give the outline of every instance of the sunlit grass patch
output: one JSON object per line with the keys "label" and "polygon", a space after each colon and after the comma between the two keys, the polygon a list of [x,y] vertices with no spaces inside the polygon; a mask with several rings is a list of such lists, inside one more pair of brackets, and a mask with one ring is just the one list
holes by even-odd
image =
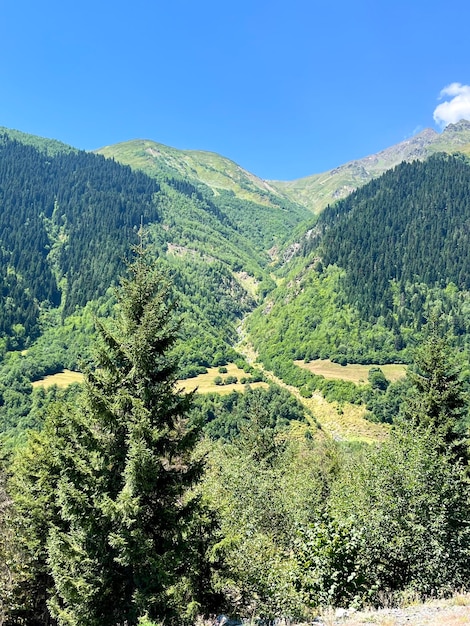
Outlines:
{"label": "sunlit grass patch", "polygon": [[79,383],[83,382],[83,375],[82,373],[65,369],[65,370],[55,374],[47,376],[39,380],[32,383],[32,386],[36,388],[39,387],[43,387],[47,388],[56,385],[57,387],[64,388],[74,383]]}
{"label": "sunlit grass patch", "polygon": [[[243,392],[245,388],[245,384],[240,382],[244,378],[249,379],[250,375],[245,372],[234,364],[229,364],[226,366],[227,372],[223,373],[219,373],[219,368],[215,367],[208,369],[206,374],[202,374],[194,378],[179,381],[179,386],[187,392],[192,391],[197,388],[197,393],[209,393],[213,392],[221,394],[227,394],[233,391]],[[213,381],[219,376],[224,382],[229,376],[237,378],[237,383],[224,384],[218,385]],[[249,383],[251,388],[262,387],[267,388],[268,384],[260,381],[255,383]]]}
{"label": "sunlit grass patch", "polygon": [[344,366],[326,359],[319,359],[306,363],[303,361],[295,361],[296,365],[310,371],[315,374],[324,376],[327,379],[337,379],[352,382],[356,384],[363,384],[367,383],[368,373],[371,368],[378,367],[382,370],[386,378],[392,382],[404,377],[406,372],[406,365],[400,364],[393,364],[381,365],[371,364],[367,365],[351,364]]}
{"label": "sunlit grass patch", "polygon": [[[221,394],[227,394],[233,391],[238,391],[243,392],[246,384],[239,382],[245,378],[249,380],[250,376],[234,364],[226,365],[227,373],[220,373],[218,367],[209,368],[206,374],[202,374],[194,378],[178,381],[178,386],[182,388],[186,391],[191,391],[197,388],[198,393],[206,393],[215,392]],[[58,373],[43,378],[32,383],[34,388],[43,387],[47,388],[55,385],[63,389],[72,383],[83,382],[83,374],[66,369]],[[237,377],[237,383],[217,385],[214,381],[215,377],[220,377],[223,381],[230,376]],[[255,383],[249,383],[252,388],[261,387],[268,388],[267,384],[263,382],[257,382]]]}

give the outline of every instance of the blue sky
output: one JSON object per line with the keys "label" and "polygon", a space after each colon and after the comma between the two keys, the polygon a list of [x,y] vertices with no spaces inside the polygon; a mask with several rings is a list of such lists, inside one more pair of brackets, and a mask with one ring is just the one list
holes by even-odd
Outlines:
{"label": "blue sky", "polygon": [[[456,114],[470,113],[470,48],[468,44],[470,2],[461,0],[444,3],[433,0],[382,1],[248,0],[229,2],[206,0],[135,0],[131,3],[120,0],[61,0],[0,0],[0,125],[63,141],[86,150],[135,138],[147,138],[179,148],[209,150],[223,154],[258,175],[268,179],[292,179],[319,172],[388,147],[429,126],[439,129]],[[445,110],[433,118],[437,105],[447,103]]]}

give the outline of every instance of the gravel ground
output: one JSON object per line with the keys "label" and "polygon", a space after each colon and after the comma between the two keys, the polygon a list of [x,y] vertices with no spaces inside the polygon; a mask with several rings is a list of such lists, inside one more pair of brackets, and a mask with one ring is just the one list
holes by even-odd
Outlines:
{"label": "gravel ground", "polygon": [[366,625],[387,626],[470,626],[470,594],[462,594],[448,600],[432,601],[402,608],[384,609],[369,611],[354,612],[348,611],[344,615],[341,610],[325,612],[312,623],[316,626],[362,626]]}
{"label": "gravel ground", "polygon": [[[340,609],[331,609],[323,611],[320,615],[311,621],[295,624],[289,620],[274,620],[275,626],[470,626],[470,593],[460,593],[449,599],[435,600],[419,604],[412,604],[399,608],[387,608],[376,610],[368,610],[360,611]],[[196,626],[234,626],[240,622],[221,615],[216,619],[198,621]],[[242,624],[253,626],[260,622],[245,620]]]}

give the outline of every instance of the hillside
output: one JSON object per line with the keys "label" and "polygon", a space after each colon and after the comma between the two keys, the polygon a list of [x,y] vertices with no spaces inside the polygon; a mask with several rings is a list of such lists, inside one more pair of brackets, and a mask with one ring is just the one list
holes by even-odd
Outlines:
{"label": "hillside", "polygon": [[[423,326],[432,311],[445,315],[445,325],[462,347],[466,346],[469,327],[468,189],[470,185],[469,167],[464,158],[435,155],[425,162],[402,163],[328,209],[312,221],[311,213],[264,190],[268,205],[241,199],[232,190],[209,187],[196,175],[207,176],[209,161],[220,169],[239,166],[210,153],[186,153],[149,142],[129,142],[115,147],[113,158],[72,150],[59,144],[9,131],[1,139],[0,184],[2,199],[2,351],[28,349],[29,378],[76,367],[90,340],[91,315],[101,306],[108,313],[113,309],[110,288],[115,284],[130,244],[136,243],[139,224],[143,219],[149,244],[171,275],[179,307],[185,318],[183,338],[176,348],[183,377],[234,359],[241,321],[246,318],[247,336],[266,367],[307,396],[318,389],[329,399],[363,403],[365,394],[352,383],[327,380],[295,366],[294,361],[331,360],[336,363],[379,364],[409,362]],[[465,146],[466,122],[446,131]],[[411,142],[417,155],[429,133],[423,133],[420,141]],[[71,327],[75,329],[74,341],[66,339]],[[132,163],[133,167],[119,163],[116,156]],[[279,262],[271,263],[278,251]]]}
{"label": "hillside", "polygon": [[[73,150],[59,143],[9,131],[0,137],[0,193],[2,205],[0,239],[2,253],[0,326],[3,350],[27,348],[42,332],[42,318],[48,310],[58,310],[63,319],[79,311],[90,301],[105,297],[123,269],[123,260],[132,244],[136,243],[139,224],[143,219],[150,245],[168,266],[174,280],[182,310],[188,314],[187,333],[195,339],[192,348],[200,363],[210,364],[216,353],[225,353],[234,342],[236,321],[255,305],[257,285],[270,280],[266,268],[270,258],[266,250],[284,241],[308,211],[293,212],[283,208],[273,209],[236,199],[230,208],[231,216],[218,203],[210,189],[201,184],[197,187],[185,179],[160,176],[160,181],[99,155]],[[267,220],[256,211],[270,210],[273,219]]]}
{"label": "hillside", "polygon": [[5,136],[20,143],[31,146],[42,152],[52,155],[65,152],[79,152],[76,148],[62,142],[56,140],[29,134],[21,131],[0,126],[0,135]]}
{"label": "hillside", "polygon": [[[436,155],[423,162],[403,163],[322,213],[316,227],[320,230],[321,256],[325,265],[336,264],[347,271],[346,288],[349,301],[359,307],[364,318],[375,319],[382,315],[386,316],[394,297],[403,302],[406,284],[423,283],[431,287],[445,287],[451,283],[459,290],[470,291],[469,224],[470,218],[470,164],[464,157]],[[315,238],[311,238],[307,248],[315,247]],[[397,289],[391,288],[392,281]]]}
{"label": "hillside", "polygon": [[470,207],[470,166],[465,157],[438,154],[423,162],[402,163],[323,212],[298,244],[296,254],[278,270],[278,285],[247,319],[247,330],[261,361],[281,378],[301,388],[302,393],[308,395],[318,389],[329,399],[354,402],[365,402],[378,420],[387,420],[396,412],[401,383],[395,383],[381,407],[359,388],[345,382],[335,385],[297,367],[293,363],[329,359],[342,365],[349,363],[376,364],[411,362],[416,344],[422,340],[424,327],[431,318],[439,319],[442,332],[447,332],[453,344],[463,349],[468,359],[470,328],[469,233]]}
{"label": "hillside", "polygon": [[[467,619],[470,572],[469,396],[470,280],[470,163],[464,155],[434,154],[426,160],[400,163],[317,215],[268,191],[264,205],[260,190],[249,200],[237,196],[242,184],[228,190],[186,174],[177,151],[174,164],[154,163],[150,176],[138,165],[7,132],[0,136],[0,602],[0,623],[47,626],[68,625],[192,626],[221,613],[262,622],[335,624],[340,615],[344,623],[440,623],[435,619]],[[361,613],[356,608],[403,606],[408,602],[447,597],[459,591],[455,603]],[[85,372],[86,385],[47,386],[31,383],[66,368],[70,382]]]}
{"label": "hillside", "polygon": [[423,160],[438,152],[470,154],[470,122],[462,120],[456,124],[449,124],[441,134],[429,128],[422,131],[416,135],[384,150],[376,154],[352,161],[328,171],[292,181],[269,181],[270,185],[288,196],[294,201],[307,207],[315,213],[321,212],[327,205],[345,197],[358,188],[404,161]]}
{"label": "hillside", "polygon": [[172,181],[173,185],[192,186],[194,192],[203,197],[205,201],[215,206],[226,215],[239,230],[252,239],[257,247],[269,251],[274,257],[287,237],[298,224],[310,217],[309,210],[291,200],[254,175],[248,172],[229,159],[211,152],[178,150],[149,140],[136,140],[105,147],[95,152],[144,172],[154,179]]}
{"label": "hillside", "polygon": [[287,196],[257,176],[245,170],[234,162],[216,153],[198,150],[180,150],[149,140],[134,140],[109,146],[96,150],[97,153],[144,171],[150,175],[177,175],[186,179],[203,183],[213,190],[215,196],[223,191],[227,191],[244,200],[273,207],[278,207],[284,203],[288,202]]}
{"label": "hillside", "polygon": [[[271,288],[268,249],[281,245],[309,211],[301,209],[296,213],[284,208],[271,208],[231,197],[230,216],[208,187],[177,177],[160,175],[158,179],[102,156],[72,149],[59,143],[13,131],[0,134],[0,244],[2,263],[0,270],[0,429],[22,432],[36,423],[32,410],[35,402],[43,403],[41,392],[33,393],[30,381],[65,369],[79,370],[90,358],[95,316],[112,316],[114,304],[112,289],[125,269],[124,260],[129,254],[131,246],[137,243],[140,224],[144,223],[146,243],[168,273],[174,286],[175,302],[184,322],[179,340],[174,349],[180,365],[180,377],[187,377],[236,358],[237,328],[244,316],[253,309],[264,291]],[[272,219],[265,219],[263,211],[268,211]]]}

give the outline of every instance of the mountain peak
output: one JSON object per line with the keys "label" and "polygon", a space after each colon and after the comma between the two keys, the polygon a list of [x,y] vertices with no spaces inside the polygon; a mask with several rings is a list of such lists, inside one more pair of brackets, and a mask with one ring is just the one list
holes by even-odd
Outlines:
{"label": "mountain peak", "polygon": [[435,129],[428,127],[411,137],[411,140],[419,138],[426,138],[431,140],[435,138],[438,133]]}
{"label": "mountain peak", "polygon": [[271,183],[296,201],[316,213],[320,212],[329,204],[347,196],[356,189],[404,161],[424,160],[436,152],[445,152],[450,153],[461,152],[470,155],[470,121],[463,119],[454,124],[449,124],[443,132],[439,133],[431,128],[425,128],[421,132],[375,154],[346,163],[326,172],[287,182],[277,181]]}
{"label": "mountain peak", "polygon": [[470,139],[470,120],[462,119],[455,123],[449,125],[443,130],[442,135],[451,137],[455,140],[455,135],[463,135],[459,138],[461,143],[467,143]]}

